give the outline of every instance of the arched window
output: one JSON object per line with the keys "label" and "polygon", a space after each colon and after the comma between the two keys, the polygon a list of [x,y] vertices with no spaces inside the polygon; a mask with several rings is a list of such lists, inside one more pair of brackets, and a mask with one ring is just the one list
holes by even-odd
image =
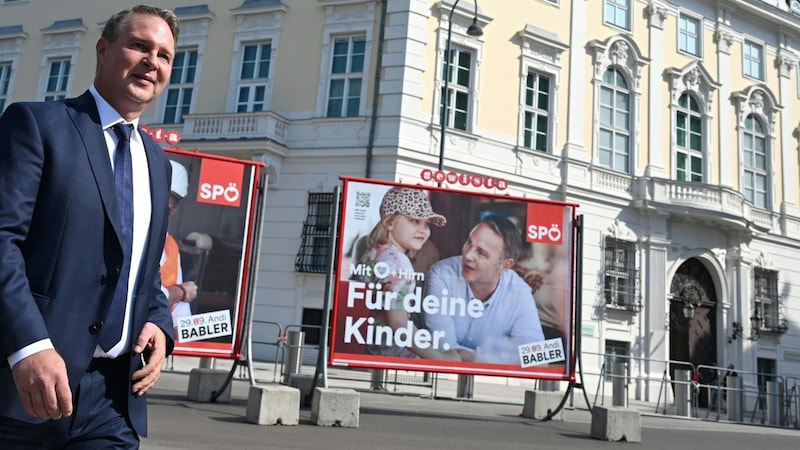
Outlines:
{"label": "arched window", "polygon": [[743,135],[743,186],[745,198],[755,206],[759,208],[768,208],[768,194],[767,139],[763,124],[755,115],[749,114],[745,120]]}
{"label": "arched window", "polygon": [[676,179],[682,181],[703,182],[703,132],[702,117],[697,100],[687,93],[683,93],[679,99],[676,111]]}
{"label": "arched window", "polygon": [[609,168],[626,173],[630,173],[631,117],[631,94],[626,80],[620,71],[610,68],[604,73],[600,87],[599,108],[599,140],[598,148],[600,164]]}

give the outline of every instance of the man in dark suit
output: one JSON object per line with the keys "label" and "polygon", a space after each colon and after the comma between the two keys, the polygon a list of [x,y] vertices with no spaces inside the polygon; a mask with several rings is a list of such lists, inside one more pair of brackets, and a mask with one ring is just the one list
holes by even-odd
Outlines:
{"label": "man in dark suit", "polygon": [[[139,435],[146,436],[146,393],[159,378],[162,364],[173,348],[172,323],[167,302],[160,289],[159,262],[167,229],[170,165],[160,146],[136,128],[141,113],[163,90],[170,76],[179,28],[178,19],[170,10],[140,5],[112,16],[96,45],[97,67],[93,85],[82,96],[61,101],[11,104],[0,119],[0,295],[0,448],[139,448]],[[125,189],[116,186],[117,166],[126,167]],[[114,131],[121,122],[132,132],[129,141]],[[123,163],[116,154],[128,155]],[[118,200],[119,191],[129,193]]]}

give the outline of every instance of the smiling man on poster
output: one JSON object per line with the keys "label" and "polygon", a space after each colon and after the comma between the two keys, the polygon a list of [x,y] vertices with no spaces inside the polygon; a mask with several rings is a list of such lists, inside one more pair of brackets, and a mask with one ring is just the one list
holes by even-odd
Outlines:
{"label": "smiling man on poster", "polygon": [[[426,276],[425,294],[443,298],[462,299],[467,302],[473,299],[480,300],[482,308],[470,314],[454,314],[450,311],[443,310],[435,314],[424,314],[425,326],[433,332],[437,331],[443,334],[439,350],[462,349],[474,352],[474,361],[507,364],[519,364],[519,346],[542,341],[544,337],[537,309],[529,286],[511,269],[520,252],[522,239],[518,228],[506,218],[490,215],[483,218],[472,230],[462,248],[461,255],[448,258],[433,265]],[[468,353],[461,351],[462,358]]]}

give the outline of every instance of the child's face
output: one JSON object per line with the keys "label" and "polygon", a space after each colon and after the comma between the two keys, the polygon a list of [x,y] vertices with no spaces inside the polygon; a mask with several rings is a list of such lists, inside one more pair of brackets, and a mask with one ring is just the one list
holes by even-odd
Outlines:
{"label": "child's face", "polygon": [[388,225],[389,233],[389,242],[404,251],[419,250],[428,239],[430,235],[430,228],[429,219],[416,219],[403,215],[399,215],[393,223]]}

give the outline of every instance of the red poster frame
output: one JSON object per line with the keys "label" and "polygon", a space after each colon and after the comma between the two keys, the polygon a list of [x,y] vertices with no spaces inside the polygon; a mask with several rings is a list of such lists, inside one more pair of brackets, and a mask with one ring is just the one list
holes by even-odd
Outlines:
{"label": "red poster frame", "polygon": [[[184,327],[194,340],[181,341],[181,327],[176,325],[175,348],[172,355],[230,359],[241,360],[247,305],[251,300],[247,295],[249,283],[248,270],[253,261],[252,246],[260,180],[259,171],[264,164],[258,161],[244,160],[175,148],[163,148],[170,160],[181,164],[188,169],[188,194],[181,202],[180,208],[170,219],[170,231],[193,229],[200,230],[188,236],[210,237],[211,250],[196,250],[207,254],[204,268],[209,268],[215,252],[226,255],[229,261],[238,262],[234,275],[231,271],[218,271],[215,282],[217,286],[225,286],[224,292],[210,292],[200,287],[195,306],[214,309],[211,305],[216,305],[216,311],[193,311],[191,316],[184,318],[175,318],[177,324],[191,320],[195,325]],[[215,312],[226,311],[230,321],[231,334],[213,336],[205,339],[191,332],[200,329],[204,325],[197,320],[213,319]],[[239,190],[235,206],[226,203],[224,196],[220,192],[233,187]],[[234,178],[229,181],[220,181],[219,167],[232,169],[233,173],[241,174],[241,178]],[[200,179],[205,164],[214,166],[210,172],[214,178],[213,185]],[[214,223],[214,217],[230,215],[228,221],[217,219],[218,223]],[[205,328],[213,332],[215,324],[206,323]],[[228,266],[218,261],[217,266],[223,267]],[[182,240],[188,237],[183,233]]]}
{"label": "red poster frame", "polygon": [[[342,197],[334,295],[332,307],[331,344],[328,365],[421,371],[575,381],[575,289],[577,204],[573,203],[496,194],[342,176],[344,184]],[[456,264],[458,255],[473,226],[487,215],[504,215],[518,228],[523,240],[523,254],[509,271],[508,279],[517,277],[531,287],[543,330],[550,330],[549,323],[559,326],[557,335],[544,334],[545,340],[520,344],[519,340],[497,352],[480,346],[468,348],[466,342],[457,342],[456,346],[474,352],[475,361],[454,361],[409,355],[407,342],[417,336],[424,338],[438,334],[445,342],[457,327],[445,331],[430,329],[410,318],[404,331],[388,331],[384,307],[379,299],[388,289],[375,287],[379,283],[370,281],[368,276],[378,272],[363,252],[365,238],[380,219],[379,208],[383,197],[391,188],[408,188],[423,192],[434,212],[445,214],[447,222],[442,228],[431,226],[430,240],[438,256],[430,261],[443,265]],[[439,297],[418,293],[419,284],[436,283],[424,277],[441,272],[419,272],[416,266],[424,257],[415,255],[413,274],[414,283],[405,296],[407,310],[421,309],[423,304],[443,306],[448,300],[444,294]],[[559,338],[564,357],[548,364],[540,362],[548,360],[545,343],[554,343]],[[370,344],[370,339],[378,340],[381,329],[393,344],[387,347],[404,347],[395,353]],[[549,229],[563,233],[559,245],[542,239],[541,232]],[[550,264],[551,271],[542,276],[534,274],[543,254],[549,255],[542,264]],[[552,223],[536,224],[536,219],[554,213],[558,215]],[[502,332],[490,328],[483,342],[491,341],[488,336]],[[456,322],[458,313],[442,314]],[[456,285],[457,277],[443,281]],[[474,324],[484,317],[476,312]],[[551,312],[554,319],[541,319]],[[404,308],[386,306],[386,310]],[[540,301],[535,292],[545,299]]]}

